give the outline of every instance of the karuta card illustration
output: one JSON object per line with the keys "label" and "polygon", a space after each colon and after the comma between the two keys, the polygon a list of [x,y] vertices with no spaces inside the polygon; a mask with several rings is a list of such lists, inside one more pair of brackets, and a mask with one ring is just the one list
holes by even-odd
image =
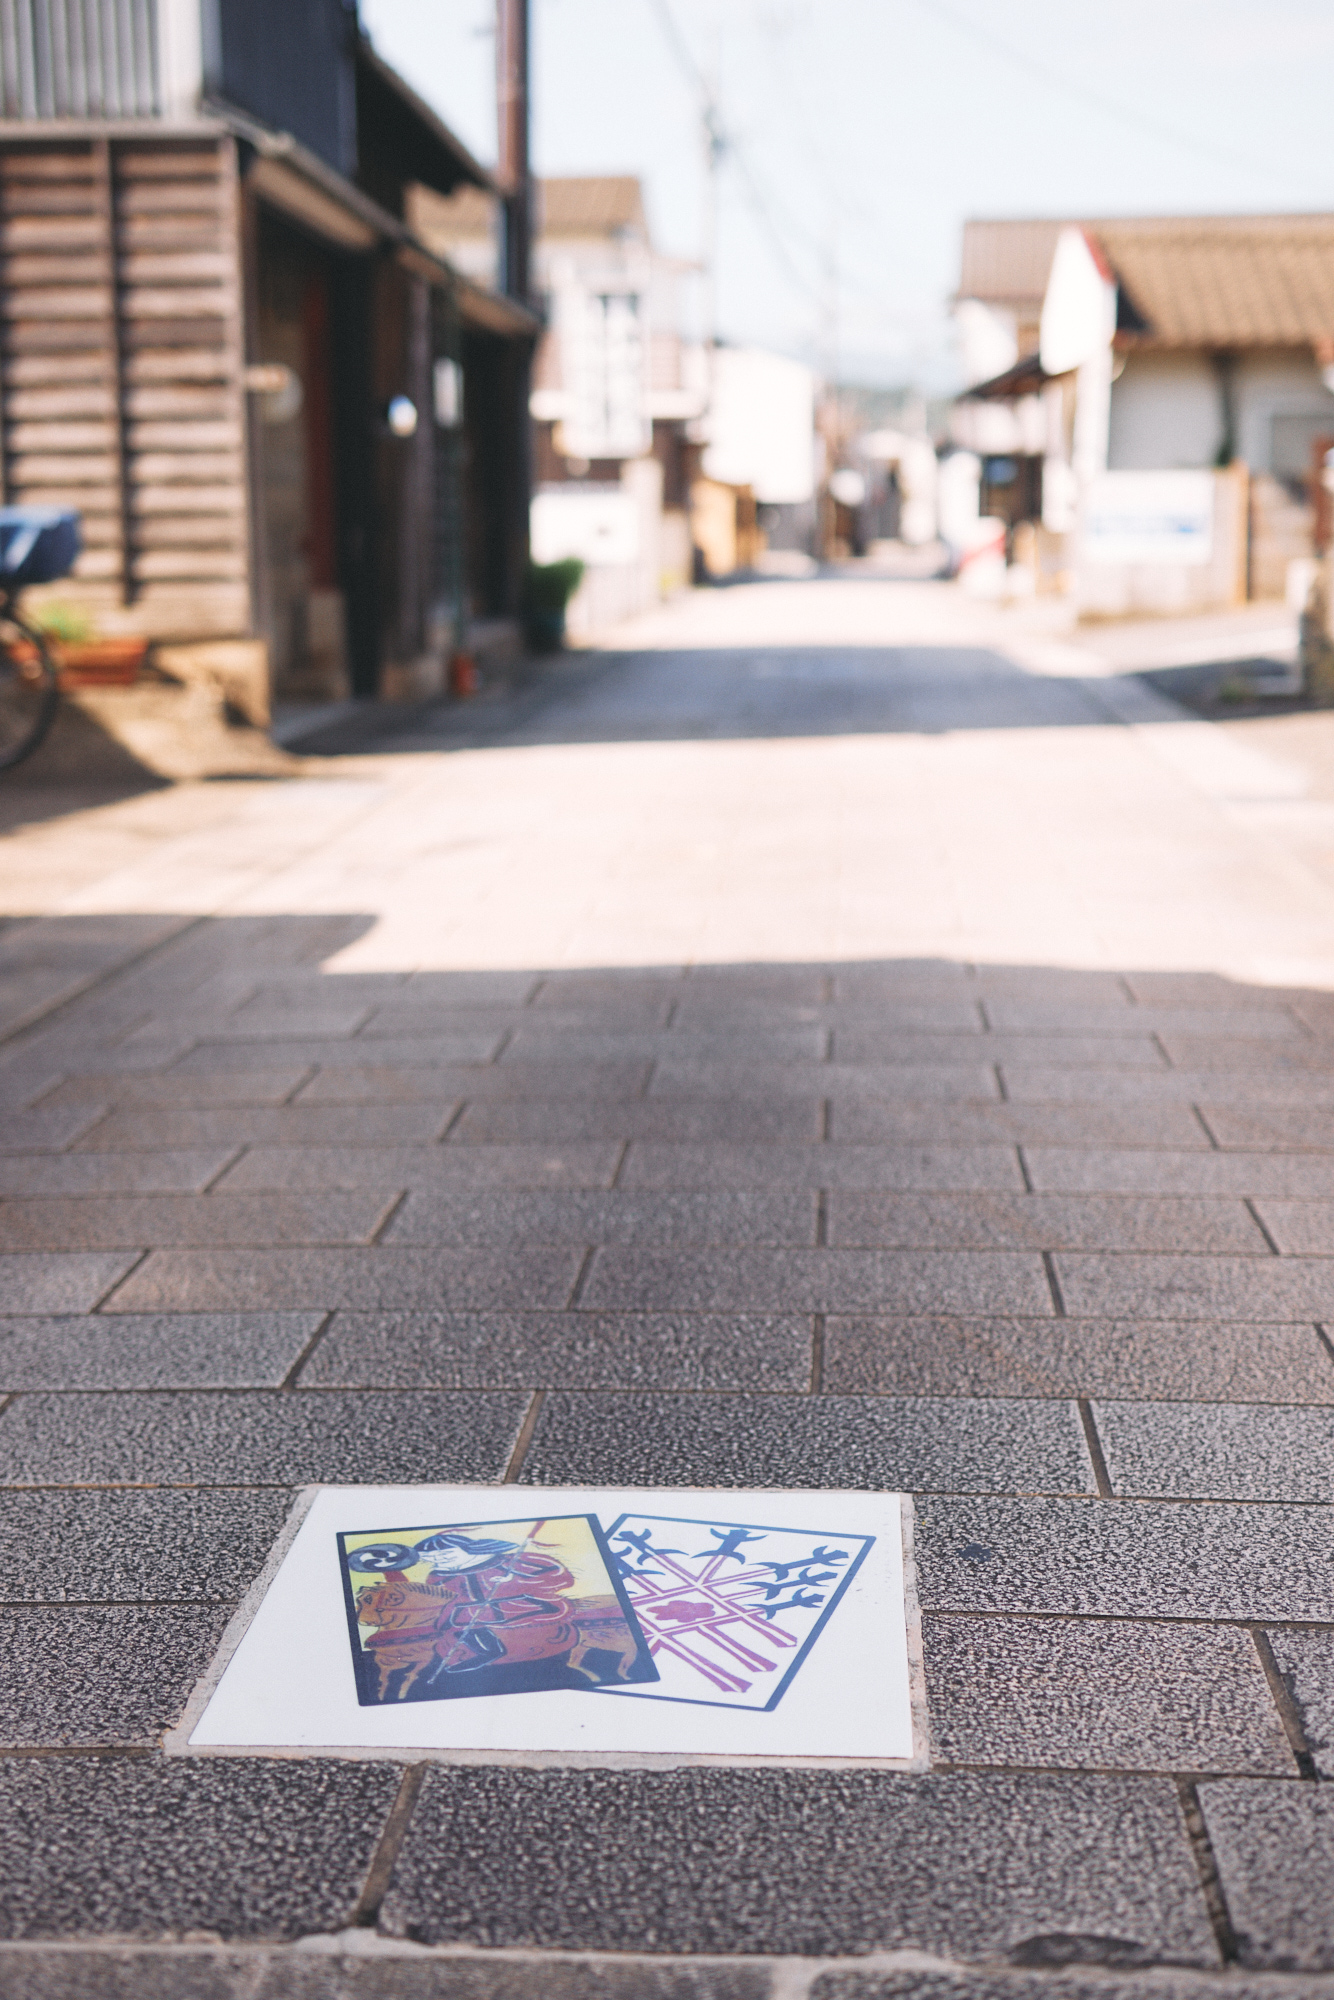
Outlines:
{"label": "karuta card illustration", "polygon": [[358,1697],[362,1706],[564,1690],[586,1691],[657,1680],[656,1669],[595,1515],[570,1515],[552,1518],[456,1523],[337,1535]]}
{"label": "karuta card illustration", "polygon": [[[629,1690],[651,1699],[766,1711],[776,1708],[826,1627],[874,1542],[874,1536],[829,1534],[731,1521],[625,1514],[609,1523],[606,1538],[659,1674],[652,1688]],[[836,1632],[821,1643],[838,1644]]]}

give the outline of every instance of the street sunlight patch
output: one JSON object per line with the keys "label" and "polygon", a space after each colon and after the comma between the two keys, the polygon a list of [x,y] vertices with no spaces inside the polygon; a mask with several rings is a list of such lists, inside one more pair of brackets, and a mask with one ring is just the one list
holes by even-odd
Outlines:
{"label": "street sunlight patch", "polygon": [[926,1762],[926,1730],[911,1553],[911,1503],[898,1494],[831,1491],[323,1487],[308,1490],[166,1747],[175,1752],[382,1755],[519,1763],[850,1762],[919,1769]]}

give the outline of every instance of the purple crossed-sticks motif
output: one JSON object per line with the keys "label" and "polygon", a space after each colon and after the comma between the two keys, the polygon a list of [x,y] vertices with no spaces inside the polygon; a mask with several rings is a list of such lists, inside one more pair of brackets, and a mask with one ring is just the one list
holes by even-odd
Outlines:
{"label": "purple crossed-sticks motif", "polygon": [[648,1698],[693,1701],[762,1709],[775,1707],[870,1547],[873,1539],[743,1524],[624,1515],[608,1529],[608,1539],[620,1575],[662,1679]]}

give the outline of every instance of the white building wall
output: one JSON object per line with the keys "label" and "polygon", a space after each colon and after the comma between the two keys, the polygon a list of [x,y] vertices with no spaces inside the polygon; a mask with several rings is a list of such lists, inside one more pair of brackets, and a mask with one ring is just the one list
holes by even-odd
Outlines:
{"label": "white building wall", "polygon": [[1235,367],[1236,447],[1238,456],[1255,472],[1272,473],[1280,477],[1302,476],[1310,470],[1310,442],[1318,433],[1334,433],[1334,396],[1325,388],[1313,356],[1283,350],[1259,351],[1239,356]]}
{"label": "white building wall", "polygon": [[1132,353],[1111,389],[1109,455],[1110,470],[1196,469],[1213,466],[1223,437],[1223,416],[1217,375],[1208,355]]}

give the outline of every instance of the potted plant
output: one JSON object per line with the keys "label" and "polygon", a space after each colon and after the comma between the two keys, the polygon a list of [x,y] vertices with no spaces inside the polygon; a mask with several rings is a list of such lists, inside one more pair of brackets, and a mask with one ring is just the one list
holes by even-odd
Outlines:
{"label": "potted plant", "polygon": [[96,637],[90,616],[78,608],[50,602],[35,613],[33,622],[50,642],[62,688],[99,687],[125,687],[135,683],[147,651],[148,639],[135,635]]}
{"label": "potted plant", "polygon": [[529,563],[523,598],[523,617],[526,640],[533,651],[543,653],[558,650],[564,645],[566,608],[582,582],[585,566],[581,560],[572,557],[547,564]]}

